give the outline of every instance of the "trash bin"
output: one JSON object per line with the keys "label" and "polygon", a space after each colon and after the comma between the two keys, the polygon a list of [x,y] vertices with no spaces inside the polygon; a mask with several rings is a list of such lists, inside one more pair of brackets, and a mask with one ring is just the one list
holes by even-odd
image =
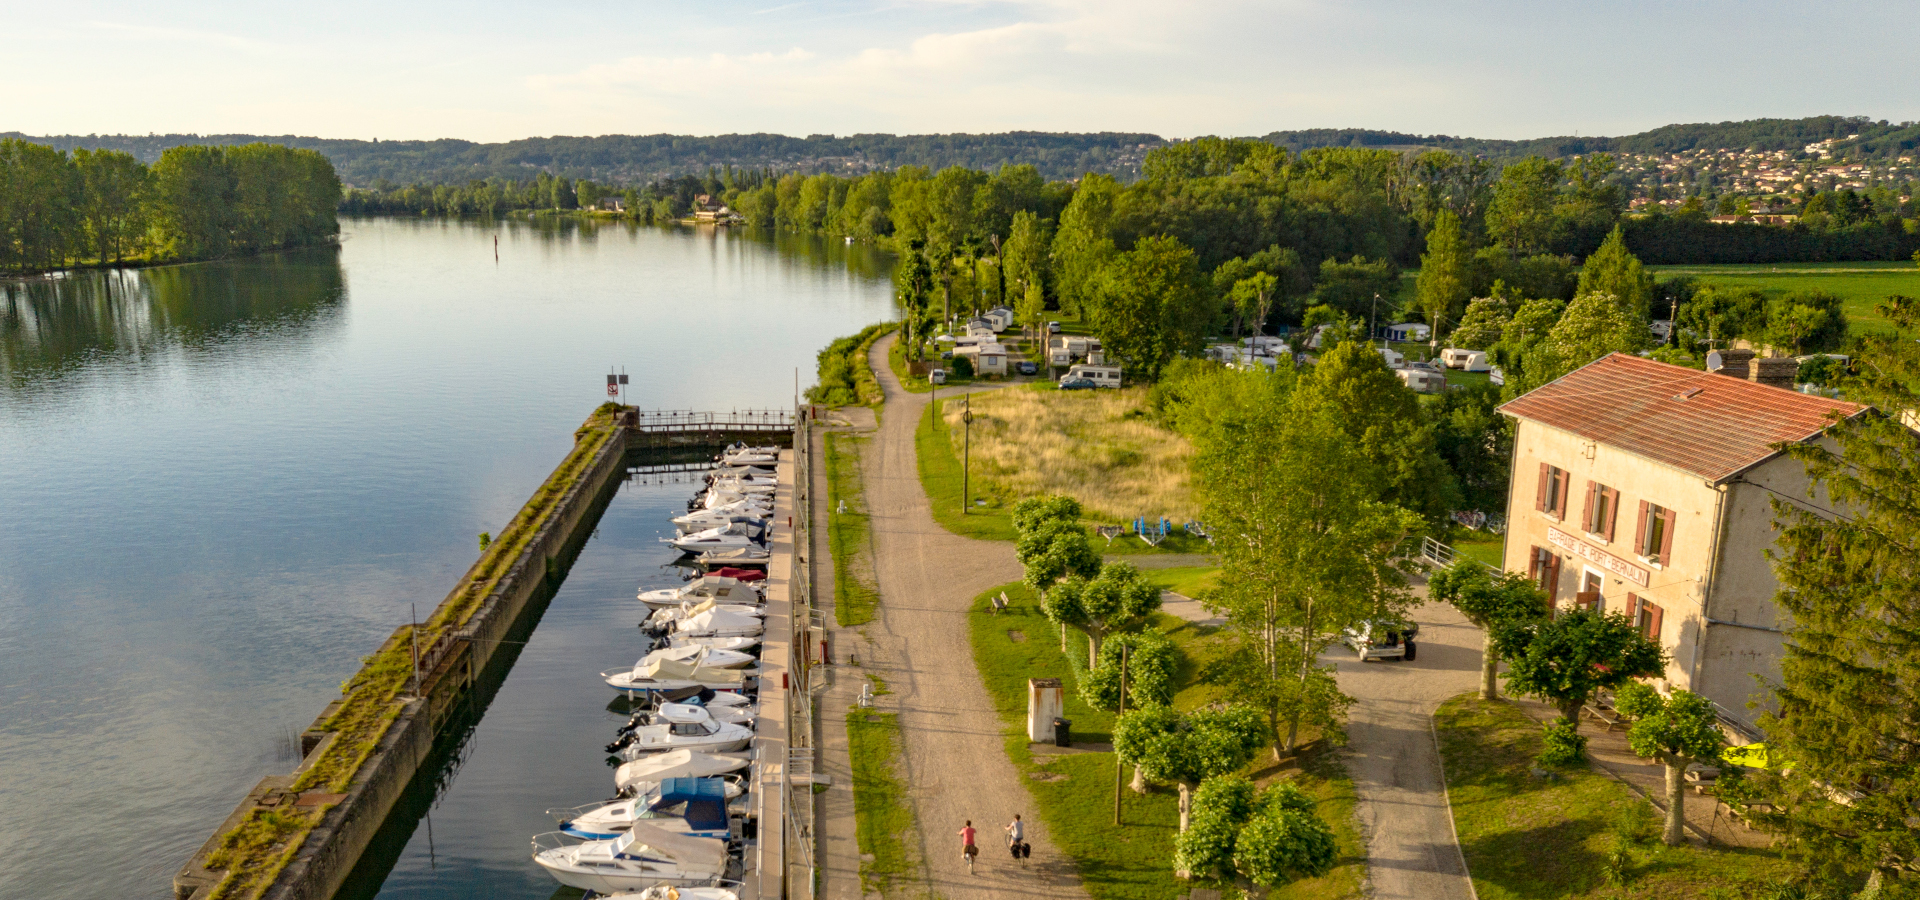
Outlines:
{"label": "trash bin", "polygon": [[1070,720],[1057,717],[1052,720],[1056,747],[1069,747],[1071,743]]}

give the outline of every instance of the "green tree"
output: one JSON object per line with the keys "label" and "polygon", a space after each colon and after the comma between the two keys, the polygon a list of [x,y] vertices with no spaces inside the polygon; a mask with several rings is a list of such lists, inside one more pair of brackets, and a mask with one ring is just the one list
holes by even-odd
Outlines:
{"label": "green tree", "polygon": [[930,305],[933,291],[933,270],[926,260],[924,240],[913,238],[905,242],[900,262],[895,268],[894,279],[897,302],[903,313],[903,339],[908,359],[916,361],[922,360],[926,341],[931,337],[932,325]]}
{"label": "green tree", "polygon": [[0,270],[54,269],[65,265],[69,255],[82,247],[80,211],[84,197],[81,176],[65,154],[52,148],[14,139],[0,138]]}
{"label": "green tree", "polygon": [[1081,698],[1091,707],[1112,711],[1118,710],[1121,697],[1123,662],[1126,679],[1125,693],[1128,706],[1170,705],[1175,692],[1180,653],[1170,639],[1160,633],[1149,631],[1115,634],[1105,640],[1098,663],[1090,666],[1078,685]]}
{"label": "green tree", "polygon": [[1626,247],[1623,229],[1616,225],[1601,247],[1585,260],[1577,286],[1577,295],[1600,293],[1612,296],[1626,309],[1643,321],[1649,317],[1654,285],[1654,278],[1645,271],[1640,261]]}
{"label": "green tree", "polygon": [[1144,791],[1146,782],[1173,783],[1179,787],[1180,831],[1186,831],[1190,821],[1191,790],[1207,779],[1242,770],[1270,737],[1263,715],[1246,705],[1231,705],[1221,708],[1182,713],[1165,706],[1150,706],[1127,712],[1114,724],[1114,749],[1122,763],[1136,767],[1135,791]]}
{"label": "green tree", "polygon": [[[1822,876],[1838,883],[1864,877],[1912,890],[1911,862],[1920,856],[1920,835],[1911,818],[1920,806],[1920,745],[1913,737],[1920,718],[1920,646],[1910,628],[1920,617],[1920,511],[1913,487],[1920,482],[1920,437],[1897,416],[1869,411],[1836,423],[1829,431],[1830,440],[1791,445],[1786,452],[1807,466],[1809,497],[1778,498],[1772,503],[1780,537],[1769,555],[1781,588],[1775,598],[1789,623],[1779,681],[1773,688],[1779,712],[1762,718],[1770,753],[1784,771],[1764,789],[1785,815],[1780,823],[1792,849]],[[1895,296],[1878,307],[1893,328],[1861,334],[1855,358],[1857,374],[1840,381],[1847,398],[1887,411],[1920,409],[1920,302]]]}
{"label": "green tree", "polygon": [[1726,744],[1711,702],[1697,693],[1676,689],[1666,698],[1644,684],[1635,683],[1621,688],[1617,696],[1617,709],[1634,720],[1628,735],[1629,745],[1640,757],[1659,760],[1664,765],[1667,809],[1663,842],[1669,846],[1679,846],[1684,839],[1685,770],[1692,763],[1719,764],[1719,754]]}
{"label": "green tree", "polygon": [[1510,314],[1505,303],[1497,297],[1475,298],[1470,301],[1450,339],[1451,346],[1475,350],[1488,350],[1499,342],[1510,318]]}
{"label": "green tree", "polygon": [[1791,292],[1773,299],[1766,304],[1766,337],[1772,344],[1793,346],[1795,355],[1805,352],[1839,349],[1844,343],[1849,330],[1842,299],[1826,291]]}
{"label": "green tree", "polygon": [[1444,320],[1456,319],[1463,314],[1469,298],[1470,280],[1468,251],[1459,218],[1450,210],[1440,210],[1427,237],[1427,246],[1417,280],[1416,293],[1418,305],[1428,314],[1435,339],[1440,337]]}
{"label": "green tree", "polygon": [[1400,278],[1396,267],[1387,259],[1368,260],[1365,256],[1356,256],[1344,264],[1330,258],[1321,264],[1315,292],[1316,300],[1372,327],[1385,320],[1376,321],[1375,314],[1391,317],[1396,306],[1394,299],[1398,291]]}
{"label": "green tree", "polygon": [[1223,586],[1205,599],[1227,615],[1235,660],[1227,673],[1236,693],[1261,706],[1276,734],[1282,717],[1289,722],[1284,746],[1275,746],[1276,758],[1294,747],[1302,717],[1312,722],[1315,699],[1330,719],[1339,693],[1319,688],[1331,679],[1314,659],[1335,633],[1370,616],[1394,613],[1411,601],[1394,558],[1397,545],[1421,526],[1417,515],[1383,500],[1384,478],[1326,412],[1324,400],[1292,389],[1286,376],[1245,373],[1221,382],[1219,390],[1204,396],[1205,412],[1186,416],[1181,425],[1194,439],[1193,483],[1224,571]]}
{"label": "green tree", "polygon": [[1461,559],[1453,565],[1434,574],[1429,582],[1429,597],[1452,605],[1483,631],[1483,653],[1480,695],[1481,700],[1498,700],[1497,676],[1500,658],[1497,638],[1502,628],[1538,622],[1551,612],[1547,596],[1533,581],[1518,573],[1493,571],[1477,562]]}
{"label": "green tree", "polygon": [[1228,881],[1234,879],[1234,848],[1240,831],[1256,812],[1257,789],[1252,781],[1242,776],[1223,775],[1204,780],[1193,794],[1189,828],[1178,833],[1175,842],[1174,869],[1195,878]]}
{"label": "green tree", "polygon": [[1270,889],[1300,878],[1321,876],[1331,870],[1338,858],[1336,842],[1330,826],[1310,811],[1276,803],[1250,821],[1237,837],[1234,854],[1235,867],[1255,885]]}
{"label": "green tree", "polygon": [[1536,156],[1532,156],[1507,166],[1494,186],[1486,217],[1488,235],[1515,254],[1538,253],[1547,249],[1552,241],[1555,224],[1554,212],[1559,199],[1559,190],[1565,179],[1565,171],[1561,163]]}
{"label": "green tree", "polygon": [[1462,510],[1497,511],[1505,507],[1509,483],[1513,433],[1512,424],[1497,411],[1502,398],[1499,386],[1484,382],[1447,392],[1427,409],[1433,422],[1433,449],[1451,474],[1458,498],[1456,505]]}
{"label": "green tree", "polygon": [[1071,573],[1045,593],[1041,610],[1057,625],[1076,628],[1088,637],[1088,666],[1099,666],[1103,640],[1109,635],[1136,631],[1147,624],[1149,616],[1161,606],[1160,590],[1144,578],[1134,566],[1123,562],[1103,565],[1092,579]]}
{"label": "green tree", "polygon": [[1365,343],[1349,342],[1322,351],[1319,361],[1302,381],[1296,401],[1313,409],[1304,412],[1336,425],[1382,481],[1381,499],[1421,515],[1432,529],[1442,527],[1458,499],[1458,488],[1434,444],[1434,430],[1416,394],[1399,380],[1377,350]]}
{"label": "green tree", "polygon": [[1691,334],[1694,340],[1725,346],[1730,339],[1759,335],[1766,326],[1765,297],[1756,289],[1708,285],[1695,292],[1679,309],[1677,327]]}
{"label": "green tree", "polygon": [[[1229,301],[1236,312],[1236,322],[1243,318],[1252,321],[1254,335],[1264,334],[1264,328],[1279,281],[1273,275],[1263,272],[1257,272],[1234,283],[1229,296]],[[1239,332],[1236,326],[1235,336]]]}
{"label": "green tree", "polygon": [[236,221],[234,204],[235,180],[222,148],[199,146],[179,146],[164,151],[151,169],[153,178],[150,215],[167,241],[163,254],[182,259],[211,259],[228,254]]}
{"label": "green tree", "polygon": [[1538,698],[1555,706],[1574,731],[1578,730],[1579,712],[1599,690],[1616,688],[1636,678],[1657,676],[1663,672],[1667,659],[1659,646],[1640,632],[1623,614],[1568,609],[1549,619],[1512,621],[1496,627],[1496,646],[1508,663],[1507,688],[1511,692]]}
{"label": "green tree", "polygon": [[133,248],[147,227],[144,204],[149,179],[147,167],[130,154],[116,151],[79,149],[74,152],[74,163],[81,177],[84,199],[83,216],[96,258],[102,264],[119,263]]}
{"label": "green tree", "polygon": [[1198,351],[1210,316],[1193,252],[1174,237],[1152,237],[1141,240],[1134,249],[1109,259],[1087,293],[1092,302],[1092,323],[1102,342],[1107,358],[1124,366],[1128,377],[1147,382],[1157,380],[1162,369],[1177,355]]}
{"label": "green tree", "polygon": [[1553,358],[1551,371],[1528,374],[1535,384],[1543,384],[1610,353],[1633,353],[1646,347],[1651,340],[1646,322],[1609,294],[1582,294],[1571,302],[1547,334],[1545,348]]}

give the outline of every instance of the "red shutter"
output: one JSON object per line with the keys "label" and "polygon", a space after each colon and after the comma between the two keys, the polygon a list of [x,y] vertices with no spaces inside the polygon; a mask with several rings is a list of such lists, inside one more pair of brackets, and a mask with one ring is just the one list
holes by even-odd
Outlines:
{"label": "red shutter", "polygon": [[1657,644],[1661,642],[1661,631],[1663,615],[1663,611],[1659,606],[1652,604],[1647,604],[1649,616],[1647,631],[1647,637]]}
{"label": "red shutter", "polygon": [[1658,561],[1663,566],[1670,565],[1672,543],[1675,527],[1676,513],[1671,510],[1663,510],[1662,517],[1664,524],[1662,531],[1662,543],[1658,551]]}
{"label": "red shutter", "polygon": [[1589,479],[1584,502],[1582,522],[1582,529],[1588,532],[1594,532],[1598,530],[1594,526],[1594,503],[1595,495],[1599,489],[1597,484]]}
{"label": "red shutter", "polygon": [[1634,536],[1634,552],[1643,556],[1647,555],[1646,541],[1647,535],[1647,524],[1649,512],[1649,503],[1645,499],[1638,502],[1638,516]]}
{"label": "red shutter", "polygon": [[1606,509],[1606,517],[1603,526],[1605,539],[1609,542],[1613,542],[1615,535],[1615,524],[1617,520],[1618,491],[1611,488],[1604,488],[1607,500]]}
{"label": "red shutter", "polygon": [[1548,509],[1547,503],[1550,480],[1552,476],[1551,467],[1544,462],[1540,464],[1540,472],[1536,497],[1536,510],[1544,512]]}
{"label": "red shutter", "polygon": [[1639,599],[1636,594],[1628,593],[1625,612],[1630,622],[1637,622],[1637,612],[1639,603]]}
{"label": "red shutter", "polygon": [[1567,515],[1570,487],[1570,472],[1560,471],[1556,473],[1559,481],[1559,488],[1556,494],[1557,502],[1556,515],[1564,521]]}

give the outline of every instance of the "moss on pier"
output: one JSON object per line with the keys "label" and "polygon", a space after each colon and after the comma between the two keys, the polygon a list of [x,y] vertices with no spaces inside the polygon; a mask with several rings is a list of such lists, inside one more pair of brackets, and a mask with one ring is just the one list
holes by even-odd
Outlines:
{"label": "moss on pier", "polygon": [[[610,401],[598,408],[575,434],[576,446],[485,551],[447,599],[421,625],[402,628],[374,654],[364,659],[362,669],[342,685],[343,703],[322,725],[335,736],[290,787],[296,792],[346,793],[408,701],[400,695],[412,671],[412,646],[432,647],[440,638],[465,626],[556,512],[567,495],[590,470],[596,457],[617,432],[617,417],[624,408]],[[291,810],[255,809],[221,838],[206,862],[207,869],[227,871],[212,893],[211,900],[252,900],[265,894],[330,807]]]}

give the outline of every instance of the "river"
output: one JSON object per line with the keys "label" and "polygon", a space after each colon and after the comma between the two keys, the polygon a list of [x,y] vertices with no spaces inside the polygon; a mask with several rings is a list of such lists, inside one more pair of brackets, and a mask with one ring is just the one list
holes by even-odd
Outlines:
{"label": "river", "polygon": [[[437,604],[475,557],[479,532],[497,532],[570,447],[572,431],[604,395],[610,365],[630,373],[627,401],[643,408],[785,408],[813,378],[815,353],[831,339],[892,316],[887,255],[841,242],[577,222],[490,222],[344,220],[341,246],[230,261],[0,284],[0,847],[0,898],[55,896],[169,897],[169,878],[254,783],[295,763],[297,736],[386,634]],[[553,884],[526,859],[526,838],[552,826],[540,811],[607,795],[612,779],[593,750],[611,737],[610,697],[593,672],[632,660],[635,588],[670,583],[655,538],[691,486],[626,486],[440,787],[429,829],[389,836],[393,874],[363,871],[357,893],[415,897],[550,896]]]}

